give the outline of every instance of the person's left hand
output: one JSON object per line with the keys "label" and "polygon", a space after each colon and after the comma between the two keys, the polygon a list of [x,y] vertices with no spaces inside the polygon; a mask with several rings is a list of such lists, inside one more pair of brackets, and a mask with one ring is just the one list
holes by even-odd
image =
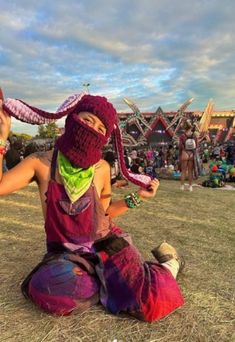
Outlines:
{"label": "person's left hand", "polygon": [[155,177],[149,184],[148,190],[141,188],[137,191],[138,194],[142,200],[154,197],[155,196],[160,183],[159,182]]}

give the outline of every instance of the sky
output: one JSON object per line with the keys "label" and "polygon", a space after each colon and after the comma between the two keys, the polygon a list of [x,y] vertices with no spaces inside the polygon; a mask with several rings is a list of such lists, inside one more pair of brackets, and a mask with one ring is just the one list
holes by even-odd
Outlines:
{"label": "sky", "polygon": [[[50,1],[26,0],[10,1],[0,0],[0,84],[6,97],[21,99],[31,105],[54,112],[68,95],[88,89],[84,84],[91,84],[88,88],[91,94],[106,96],[115,106],[118,112],[131,112],[130,108],[123,102],[124,96],[135,102],[142,112],[155,111],[160,106],[164,111],[176,110],[189,98],[194,97],[190,110],[204,110],[209,99],[213,98],[216,110],[228,110],[235,109],[235,0],[106,0],[62,0]],[[12,119],[12,131],[36,134],[37,126],[28,125]],[[61,120],[58,126],[64,126]]]}

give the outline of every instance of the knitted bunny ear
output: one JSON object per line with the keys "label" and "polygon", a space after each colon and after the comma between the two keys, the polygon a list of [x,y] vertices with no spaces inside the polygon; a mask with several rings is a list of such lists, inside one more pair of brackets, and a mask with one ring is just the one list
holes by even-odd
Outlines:
{"label": "knitted bunny ear", "polygon": [[70,108],[74,108],[81,99],[83,96],[87,94],[87,92],[83,92],[79,94],[74,94],[69,96],[58,108],[56,112],[56,113],[63,112],[69,109]]}
{"label": "knitted bunny ear", "polygon": [[119,126],[115,125],[113,133],[114,139],[114,146],[117,154],[120,170],[123,177],[127,180],[128,180],[134,184],[141,187],[145,189],[148,189],[150,181],[152,180],[150,176],[139,174],[135,174],[127,170],[124,159],[124,152],[123,148],[121,132]]}
{"label": "knitted bunny ear", "polygon": [[29,105],[21,100],[8,98],[3,102],[3,108],[9,115],[14,117],[19,120],[26,123],[39,125],[48,123],[59,119],[67,115],[72,112],[75,108],[77,104],[85,93],[75,94],[67,98],[58,109],[55,113],[51,113]]}

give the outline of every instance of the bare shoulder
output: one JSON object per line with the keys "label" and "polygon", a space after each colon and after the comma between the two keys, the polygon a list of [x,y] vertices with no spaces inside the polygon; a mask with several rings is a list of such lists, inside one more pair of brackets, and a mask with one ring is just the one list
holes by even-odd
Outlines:
{"label": "bare shoulder", "polygon": [[102,194],[101,193],[106,186],[107,188],[107,182],[109,185],[110,181],[110,167],[108,163],[105,160],[101,159],[95,166],[95,172],[94,179],[94,183],[98,192],[98,194]]}
{"label": "bare shoulder", "polygon": [[106,193],[110,194],[110,166],[108,162],[102,159],[95,165],[95,168],[94,183],[96,188],[96,189],[100,197]]}
{"label": "bare shoulder", "polygon": [[108,162],[106,160],[102,159],[95,165],[95,171],[102,172],[110,172],[110,166]]}

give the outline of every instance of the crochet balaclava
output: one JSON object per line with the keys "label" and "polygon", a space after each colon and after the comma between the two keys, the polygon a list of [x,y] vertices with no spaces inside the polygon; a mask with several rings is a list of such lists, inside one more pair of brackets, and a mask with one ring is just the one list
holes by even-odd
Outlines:
{"label": "crochet balaclava", "polygon": [[[89,95],[84,95],[75,107],[72,113],[67,116],[65,124],[65,133],[56,141],[56,146],[67,158],[76,167],[87,168],[96,163],[101,159],[103,146],[108,143],[108,139],[113,131],[114,125],[117,121],[117,114],[115,109],[111,103],[107,101],[105,97]],[[82,112],[88,112],[97,116],[106,127],[106,132],[105,136],[83,122],[80,119],[78,114]]]}
{"label": "crochet balaclava", "polygon": [[[63,135],[59,137],[56,143],[57,148],[76,166],[86,168],[96,163],[101,157],[102,148],[107,142],[112,133],[113,135],[114,147],[116,151],[121,173],[124,178],[143,188],[148,189],[151,178],[145,175],[135,174],[126,169],[124,158],[124,152],[121,133],[117,120],[117,113],[113,106],[105,97],[89,95],[82,93],[69,96],[62,104],[55,113],[50,113],[29,105],[20,100],[8,98],[3,103],[3,109],[10,115],[21,121],[32,124],[45,124],[67,116],[65,126],[65,131]],[[90,112],[98,117],[106,127],[107,131],[105,136],[98,132],[81,121],[78,116],[78,113],[83,111]]]}

